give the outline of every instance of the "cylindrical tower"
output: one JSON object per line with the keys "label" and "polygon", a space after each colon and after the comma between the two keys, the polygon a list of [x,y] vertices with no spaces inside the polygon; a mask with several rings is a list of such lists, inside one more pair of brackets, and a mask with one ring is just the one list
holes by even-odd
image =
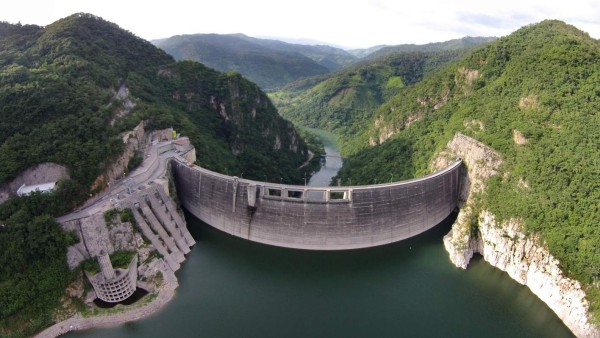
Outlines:
{"label": "cylindrical tower", "polygon": [[108,254],[102,253],[97,257],[102,273],[98,273],[93,275],[85,271],[85,273],[92,285],[99,299],[108,302],[118,302],[127,299],[135,292],[137,284],[137,254],[134,255],[127,268],[119,268],[115,270],[113,267]]}
{"label": "cylindrical tower", "polygon": [[106,280],[111,280],[115,278],[115,272],[109,257],[108,253],[101,252],[101,254],[97,257],[100,268]]}

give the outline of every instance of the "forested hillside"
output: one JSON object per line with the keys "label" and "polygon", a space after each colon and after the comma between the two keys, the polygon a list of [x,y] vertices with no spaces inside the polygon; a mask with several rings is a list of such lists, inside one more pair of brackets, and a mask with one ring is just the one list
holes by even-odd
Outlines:
{"label": "forested hillside", "polygon": [[428,172],[431,161],[456,132],[464,133],[499,151],[504,159],[502,174],[490,179],[479,207],[489,209],[502,220],[514,217],[522,219],[528,232],[540,234],[552,254],[559,259],[566,274],[582,282],[591,301],[596,320],[600,322],[600,211],[598,203],[600,196],[600,43],[574,27],[558,21],[546,21],[524,28],[474,51],[458,61],[426,77],[414,86],[405,87],[379,107],[346,144],[348,152],[356,154],[347,160],[339,174],[342,182],[355,184],[380,182],[420,176]]}
{"label": "forested hillside", "polygon": [[336,70],[355,61],[355,57],[341,49],[328,46],[318,46],[291,44],[275,40],[253,38],[240,34],[219,35],[215,34],[197,34],[193,35],[184,35],[152,41],[158,46],[179,60],[194,60],[221,71],[236,71],[266,90],[276,89],[299,78],[323,74]]}
{"label": "forested hillside", "polygon": [[[305,174],[297,169],[306,159],[307,149],[291,123],[280,118],[267,96],[254,84],[244,79],[238,74],[220,73],[195,62],[175,62],[173,58],[150,43],[137,37],[113,24],[89,14],[76,14],[44,27],[0,23],[0,185],[10,181],[24,170],[43,162],[52,162],[68,167],[71,179],[60,182],[57,191],[51,194],[34,194],[28,197],[14,198],[0,205],[0,336],[27,335],[52,322],[51,313],[72,277],[65,263],[66,246],[76,238],[63,233],[52,217],[66,212],[86,199],[92,191],[92,183],[123,150],[122,133],[130,130],[142,120],[148,120],[147,129],[171,127],[188,136],[196,147],[199,164],[211,169],[248,178],[281,177],[286,182],[301,182]],[[132,109],[125,109],[123,99],[115,96],[119,88],[128,88]]]}
{"label": "forested hillside", "polygon": [[389,46],[384,46],[364,56],[367,59],[371,59],[371,60],[395,53],[402,52],[430,52],[449,51],[472,48],[495,40],[495,37],[471,37],[467,36],[459,39],[454,39],[442,42],[438,42],[419,45],[413,44],[405,44]]}
{"label": "forested hillside", "polygon": [[450,62],[457,59],[467,52],[463,50],[440,52],[418,52],[396,53],[373,60],[365,61],[358,64],[344,69],[334,74],[299,80],[270,95],[282,115],[297,124],[309,127],[326,129],[340,134],[342,138],[351,137],[372,117],[373,112],[383,103],[398,93],[406,86],[410,86],[422,80],[422,78]]}

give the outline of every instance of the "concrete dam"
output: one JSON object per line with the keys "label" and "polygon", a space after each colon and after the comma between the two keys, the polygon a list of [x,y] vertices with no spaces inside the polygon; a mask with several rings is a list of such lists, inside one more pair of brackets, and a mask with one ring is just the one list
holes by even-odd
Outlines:
{"label": "concrete dam", "polygon": [[459,172],[463,162],[458,160],[446,168],[436,173],[420,178],[388,184],[344,187],[312,187],[278,184],[242,179],[213,172],[197,166],[191,166],[177,158],[170,163],[181,204],[192,214],[206,223],[229,234],[253,241],[282,247],[317,250],[337,250],[369,247],[400,241],[424,232],[441,222],[458,206]]}

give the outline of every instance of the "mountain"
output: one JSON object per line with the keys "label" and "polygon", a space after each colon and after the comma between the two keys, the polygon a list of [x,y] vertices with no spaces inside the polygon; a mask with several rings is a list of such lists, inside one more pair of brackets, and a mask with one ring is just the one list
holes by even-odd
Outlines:
{"label": "mountain", "polygon": [[189,137],[195,145],[199,164],[212,170],[260,180],[264,177],[281,177],[283,181],[300,183],[305,178],[298,168],[307,158],[307,147],[290,122],[281,118],[267,96],[254,84],[235,74],[223,74],[193,61],[177,62],[162,50],[109,22],[89,14],[75,14],[44,27],[0,23],[0,186],[5,185],[24,171],[41,163],[51,162],[67,167],[71,179],[60,181],[56,192],[9,199],[0,206],[0,336],[28,336],[37,330],[52,323],[52,313],[73,275],[66,265],[66,249],[78,236],[65,234],[52,217],[67,212],[104,186],[97,180],[126,149],[122,138],[144,119],[147,131],[171,127]]}
{"label": "mountain", "polygon": [[498,174],[490,179],[472,207],[475,211],[471,223],[473,233],[477,233],[478,213],[485,210],[496,216],[497,225],[509,219],[521,219],[528,238],[534,238],[557,259],[565,276],[576,278],[584,287],[596,322],[600,322],[600,236],[598,229],[600,190],[599,161],[600,149],[598,145],[600,125],[600,42],[574,27],[559,21],[548,21],[524,27],[511,34],[473,50],[458,60],[436,71],[415,85],[402,88],[380,106],[351,133],[345,133],[347,153],[351,154],[338,176],[343,182],[357,184],[389,181],[391,176],[395,179],[416,177],[430,172],[432,162],[458,132],[471,137],[496,150],[504,161]]}
{"label": "mountain", "polygon": [[360,55],[364,58],[374,59],[397,52],[424,52],[445,51],[458,50],[478,46],[495,40],[495,37],[471,37],[467,36],[459,39],[454,39],[442,42],[430,43],[421,45],[411,44],[405,44],[389,46],[377,46],[364,50],[355,50],[351,53],[356,56]]}
{"label": "mountain", "polygon": [[342,135],[353,135],[359,127],[371,118],[374,110],[405,87],[413,85],[435,70],[465,54],[466,50],[436,52],[414,52],[396,53],[372,60],[367,60],[332,74],[304,79],[289,84],[280,90],[270,95],[282,115],[297,124],[309,127],[326,129]]}
{"label": "mountain", "polygon": [[274,89],[300,78],[322,74],[338,69],[354,61],[355,57],[341,49],[322,45],[306,45],[292,44],[276,40],[254,38],[239,34],[220,35],[216,34],[197,34],[193,35],[184,35],[153,41],[156,45],[172,55],[178,60],[194,60],[221,71],[237,71],[266,90]]}
{"label": "mountain", "polygon": [[[152,127],[172,126],[208,145],[221,156],[214,156],[200,149],[200,157],[203,165],[219,170],[238,170],[244,157],[253,151],[245,152],[245,145],[265,142],[262,155],[271,157],[287,150],[288,141],[295,137],[292,125],[281,119],[265,94],[255,85],[237,75],[220,73],[194,62],[176,62],[168,55],[149,43],[99,18],[84,13],[60,20],[46,27],[2,25],[0,60],[0,117],[0,157],[0,183],[5,183],[27,168],[46,161],[64,164],[70,169],[73,178],[87,185],[99,174],[106,159],[120,151],[118,134],[136,124],[143,118],[149,119]],[[126,116],[117,116],[118,105],[110,104],[120,86],[127,86],[136,107]],[[276,137],[283,141],[285,148],[280,151],[272,151]],[[271,130],[263,137],[255,138],[248,130]],[[289,156],[300,163],[304,161],[303,154],[290,152]],[[89,150],[73,150],[82,143],[88,144]],[[260,173],[245,173],[260,178]],[[303,143],[297,143],[298,149],[303,150]],[[253,117],[248,117],[252,110],[256,110]]]}
{"label": "mountain", "polygon": [[364,48],[354,49],[347,50],[349,53],[361,59],[366,57],[371,54],[385,47],[390,47],[387,45],[377,45],[368,48]]}
{"label": "mountain", "polygon": [[308,38],[292,38],[272,36],[256,36],[256,38],[261,39],[274,40],[281,41],[286,43],[300,45],[323,46],[329,46],[345,50],[346,48],[343,46],[332,43],[322,41]]}

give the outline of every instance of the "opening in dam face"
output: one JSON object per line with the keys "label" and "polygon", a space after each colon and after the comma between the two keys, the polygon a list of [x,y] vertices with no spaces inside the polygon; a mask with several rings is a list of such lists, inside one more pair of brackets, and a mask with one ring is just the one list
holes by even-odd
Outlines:
{"label": "opening in dam face", "polygon": [[475,260],[467,270],[459,270],[450,263],[441,240],[449,230],[455,214],[427,232],[404,241],[374,248],[340,251],[312,251],[281,248],[247,241],[216,230],[186,213],[188,226],[197,243],[177,274],[180,285],[173,300],[160,312],[152,317],[114,328],[99,329],[69,334],[68,337],[150,337],[208,337],[487,337],[494,338],[549,337],[573,337],[569,331],[551,310],[528,290],[482,260]]}

